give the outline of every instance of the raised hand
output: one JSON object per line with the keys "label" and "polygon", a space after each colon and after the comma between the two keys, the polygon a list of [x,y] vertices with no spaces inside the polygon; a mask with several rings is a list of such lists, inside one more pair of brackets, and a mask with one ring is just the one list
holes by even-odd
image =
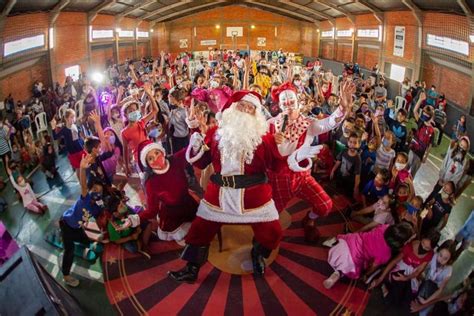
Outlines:
{"label": "raised hand", "polygon": [[82,160],[81,158],[80,167],[81,169],[85,169],[89,168],[92,163],[93,158],[91,154],[86,154],[88,155],[83,156]]}
{"label": "raised hand", "polygon": [[54,129],[56,128],[57,124],[57,122],[55,118],[53,118],[50,123],[51,124],[51,128]]}
{"label": "raised hand", "polygon": [[96,124],[100,124],[100,116],[97,112],[97,110],[96,112],[95,110],[90,113],[89,118]]}

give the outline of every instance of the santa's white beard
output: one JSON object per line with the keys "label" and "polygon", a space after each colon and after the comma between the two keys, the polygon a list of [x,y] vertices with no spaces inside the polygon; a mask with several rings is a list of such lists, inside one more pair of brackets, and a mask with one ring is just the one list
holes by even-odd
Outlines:
{"label": "santa's white beard", "polygon": [[266,134],[267,130],[267,123],[263,114],[259,109],[257,109],[255,115],[248,114],[235,109],[235,103],[228,109],[222,113],[222,119],[219,124],[219,127],[217,131],[217,138],[219,142],[219,147],[223,161],[227,161],[233,164],[240,164],[241,157],[244,157],[246,163],[250,164],[254,156],[254,152],[259,144],[262,142],[262,136]]}

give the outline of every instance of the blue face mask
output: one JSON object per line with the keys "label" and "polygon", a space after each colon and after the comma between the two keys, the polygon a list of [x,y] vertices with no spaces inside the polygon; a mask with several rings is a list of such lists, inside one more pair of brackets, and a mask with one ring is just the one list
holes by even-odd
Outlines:
{"label": "blue face mask", "polygon": [[139,121],[142,116],[140,111],[139,110],[135,110],[137,111],[134,111],[128,114],[128,117],[129,121],[134,122]]}
{"label": "blue face mask", "polygon": [[113,135],[109,137],[109,143],[111,144],[115,144],[116,139],[117,138]]}
{"label": "blue face mask", "polygon": [[102,193],[98,192],[91,192],[90,195],[92,200],[94,201],[98,201],[102,199]]}
{"label": "blue face mask", "polygon": [[154,128],[150,130],[148,134],[149,137],[153,138],[157,138],[159,136],[159,132],[157,128]]}
{"label": "blue face mask", "polygon": [[413,204],[407,203],[406,205],[407,209],[407,212],[411,215],[417,214],[416,213],[420,210],[412,205]]}
{"label": "blue face mask", "polygon": [[431,118],[430,116],[425,114],[426,113],[423,113],[420,119],[424,122],[426,122],[430,120]]}
{"label": "blue face mask", "polygon": [[390,144],[388,140],[384,138],[382,141],[383,146],[386,147],[390,146]]}

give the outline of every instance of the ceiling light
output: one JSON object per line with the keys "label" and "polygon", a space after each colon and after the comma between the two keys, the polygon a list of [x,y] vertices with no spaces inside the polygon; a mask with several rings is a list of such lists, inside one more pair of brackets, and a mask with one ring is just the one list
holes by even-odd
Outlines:
{"label": "ceiling light", "polygon": [[216,29],[220,29],[220,25],[218,24],[216,25],[215,26]]}

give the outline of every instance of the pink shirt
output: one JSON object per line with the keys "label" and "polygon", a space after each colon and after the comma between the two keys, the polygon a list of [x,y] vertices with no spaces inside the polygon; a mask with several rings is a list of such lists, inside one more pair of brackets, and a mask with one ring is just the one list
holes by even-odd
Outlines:
{"label": "pink shirt", "polygon": [[351,278],[359,278],[361,272],[368,268],[372,262],[376,265],[386,264],[391,259],[391,250],[384,238],[384,234],[389,225],[381,225],[368,232],[356,233],[343,235],[339,235],[338,238],[345,240],[348,245],[355,267],[355,272],[347,276]]}

